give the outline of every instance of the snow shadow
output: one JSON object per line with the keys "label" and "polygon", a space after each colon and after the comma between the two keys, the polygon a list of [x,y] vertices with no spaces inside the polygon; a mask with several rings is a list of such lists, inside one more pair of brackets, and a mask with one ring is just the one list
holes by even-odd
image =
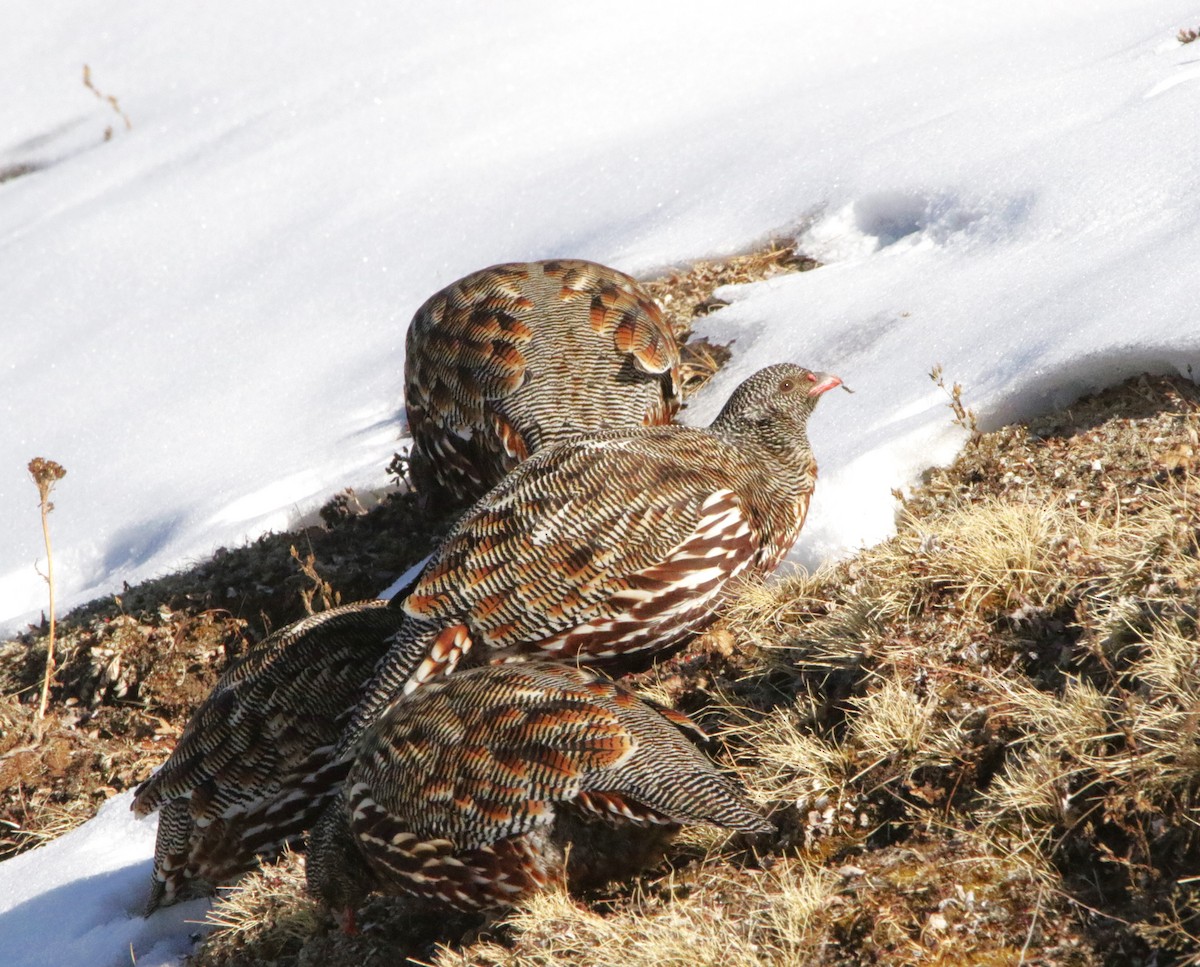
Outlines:
{"label": "snow shadow", "polygon": [[[1188,353],[1175,353],[1168,350],[1150,350],[1132,347],[1097,353],[1050,366],[1040,371],[1036,381],[1026,381],[988,402],[985,412],[980,414],[980,428],[986,432],[1014,423],[1030,421],[1068,406],[1083,396],[1117,385],[1130,378],[1147,373],[1151,375],[1179,375],[1196,382],[1200,375],[1200,353],[1188,360]],[[1036,386],[1046,387],[1039,391]]]}
{"label": "snow shadow", "polygon": [[179,514],[171,513],[137,522],[114,532],[106,542],[101,565],[104,573],[111,573],[117,570],[141,566],[162,552],[181,530],[183,517]]}
{"label": "snow shadow", "polygon": [[83,127],[89,120],[88,116],[82,115],[54,127],[45,132],[0,149],[0,184],[51,167],[104,143],[103,139],[86,136]]}
{"label": "snow shadow", "polygon": [[866,195],[853,203],[852,214],[854,227],[865,236],[876,239],[878,249],[890,247],[903,240],[919,236],[941,245],[960,235],[979,234],[996,237],[1009,233],[1027,219],[1033,205],[1033,195],[968,200],[953,192],[883,191]]}
{"label": "snow shadow", "polygon": [[90,964],[96,967],[128,967],[132,950],[139,964],[172,960],[188,950],[205,930],[192,920],[202,919],[207,901],[196,901],[179,905],[144,919],[140,912],[149,891],[149,863],[141,861],[109,871],[76,879],[45,890],[0,913],[0,964],[27,967],[61,967],[65,964]]}

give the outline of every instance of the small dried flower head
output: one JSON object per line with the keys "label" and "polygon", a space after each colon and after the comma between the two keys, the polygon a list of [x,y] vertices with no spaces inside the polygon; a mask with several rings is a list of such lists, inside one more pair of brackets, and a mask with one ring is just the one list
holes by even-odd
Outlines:
{"label": "small dried flower head", "polygon": [[46,503],[50,492],[56,482],[64,477],[66,473],[65,469],[55,461],[35,456],[28,464],[28,469],[39,491],[41,501]]}

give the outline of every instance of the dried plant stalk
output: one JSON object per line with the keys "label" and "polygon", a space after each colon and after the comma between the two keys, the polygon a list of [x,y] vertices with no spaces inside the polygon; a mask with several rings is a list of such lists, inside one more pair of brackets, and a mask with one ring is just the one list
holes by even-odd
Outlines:
{"label": "dried plant stalk", "polygon": [[49,497],[54,486],[66,473],[65,469],[55,461],[37,457],[30,461],[28,469],[38,489],[42,528],[47,555],[47,572],[44,576],[49,588],[49,628],[46,665],[37,714],[39,721],[45,717],[49,688],[54,669],[56,621],[52,549],[47,517],[54,506]]}

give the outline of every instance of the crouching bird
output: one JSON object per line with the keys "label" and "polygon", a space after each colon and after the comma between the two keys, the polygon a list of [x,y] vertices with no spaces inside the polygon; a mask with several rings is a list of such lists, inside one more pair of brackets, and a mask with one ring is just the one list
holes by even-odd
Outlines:
{"label": "crouching bird", "polygon": [[338,747],[343,755],[397,692],[411,692],[424,681],[455,666],[530,656],[593,664],[614,663],[638,653],[659,651],[684,640],[713,620],[714,609],[740,574],[773,571],[798,537],[815,487],[817,468],[806,434],[807,421],[822,393],[841,384],[840,378],[788,363],[762,369],[738,386],[709,428],[666,426],[625,429],[562,442],[530,457],[470,508],[454,526],[400,606],[408,619],[393,641]]}
{"label": "crouching bird", "polygon": [[681,823],[702,823],[752,834],[772,831],[774,826],[748,805],[735,783],[717,770],[680,729],[696,727],[680,714],[648,703],[616,683],[582,669],[544,660],[481,667],[439,679],[389,705],[357,741],[344,787],[312,834],[307,862],[308,890],[343,917],[343,926],[352,929],[353,911],[371,891],[407,896],[420,903],[473,911],[510,905],[558,880],[577,888],[629,875],[655,859]]}
{"label": "crouching bird", "polygon": [[668,424],[681,404],[680,350],[671,329],[650,294],[629,275],[596,263],[572,259],[500,264],[469,274],[430,297],[414,315],[406,339],[405,394],[408,423],[413,438],[411,473],[418,492],[437,503],[464,505],[479,497],[528,456],[574,433],[592,433],[615,427]]}

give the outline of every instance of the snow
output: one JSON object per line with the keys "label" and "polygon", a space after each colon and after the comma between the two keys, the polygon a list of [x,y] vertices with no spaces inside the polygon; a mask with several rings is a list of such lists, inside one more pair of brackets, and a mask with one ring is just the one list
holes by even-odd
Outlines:
{"label": "snow", "polygon": [[[939,361],[989,428],[1139,372],[1200,371],[1200,199],[1199,46],[1178,44],[1178,28],[1198,25],[1196,5],[1155,0],[1100,0],[1087,4],[930,2],[914,7],[873,0],[853,6],[611,3],[599,9],[537,3],[303,5],[222,1],[169,9],[147,0],[104,6],[76,0],[12,0],[0,6],[0,68],[7,92],[0,169],[30,162],[41,170],[0,184],[0,630],[36,618],[45,604],[44,553],[28,459],[42,455],[66,466],[51,519],[60,606],[69,606],[204,557],[309,512],[342,487],[380,487],[389,455],[402,445],[400,378],[405,325],[423,298],[464,273],[500,260],[587,256],[635,273],[742,250],[786,232],[826,267],[722,292],[730,306],[700,321],[701,332],[734,344],[734,361],[687,413],[690,423],[708,420],[738,379],[783,358],[840,374],[856,394],[827,393],[810,426],[822,479],[795,558],[808,566],[887,536],[893,525],[892,487],[910,485],[924,467],[951,459],[964,438],[927,373]],[[0,866],[0,964],[129,964],[171,963],[196,928],[168,911],[145,923],[129,913],[148,869],[154,824],[129,821],[118,798],[78,832]],[[133,128],[80,83],[84,62],[101,92],[116,95]]]}
{"label": "snow", "polygon": [[124,793],[105,802],[93,820],[45,846],[5,861],[0,868],[0,963],[14,967],[103,967],[132,964],[131,950],[139,967],[169,967],[178,963],[206,928],[200,925],[210,901],[196,900],[180,903],[147,919],[139,915],[149,893],[156,820],[138,822],[129,809],[132,793]]}

